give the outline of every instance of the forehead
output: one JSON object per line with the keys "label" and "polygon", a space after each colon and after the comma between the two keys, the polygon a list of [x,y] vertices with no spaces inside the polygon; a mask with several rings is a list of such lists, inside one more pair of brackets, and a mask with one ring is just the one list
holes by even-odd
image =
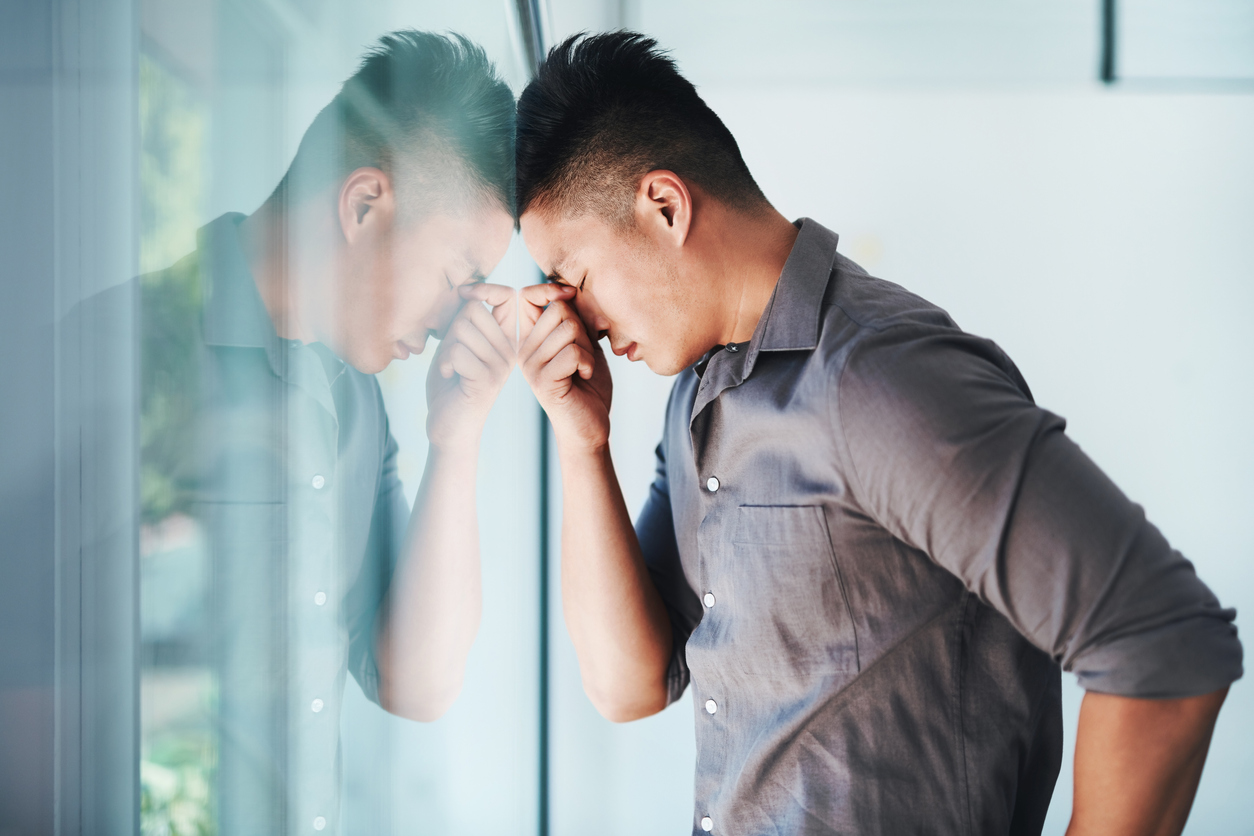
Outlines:
{"label": "forehead", "polygon": [[403,233],[412,246],[421,248],[428,253],[439,253],[442,257],[462,262],[474,269],[491,269],[508,243],[513,231],[513,221],[510,214],[495,202],[464,211],[432,211],[414,220]]}
{"label": "forehead", "polygon": [[572,217],[564,216],[559,213],[528,209],[520,219],[520,228],[529,251],[540,267],[547,273],[562,276],[613,243],[614,233],[607,222],[593,214],[584,214]]}

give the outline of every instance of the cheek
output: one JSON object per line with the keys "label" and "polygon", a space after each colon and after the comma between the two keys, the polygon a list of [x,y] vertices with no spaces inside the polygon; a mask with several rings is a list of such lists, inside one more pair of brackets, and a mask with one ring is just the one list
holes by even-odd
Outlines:
{"label": "cheek", "polygon": [[381,256],[359,264],[342,286],[340,292],[340,300],[341,310],[355,312],[359,316],[370,319],[378,319],[380,312],[394,307],[395,283],[391,258]]}

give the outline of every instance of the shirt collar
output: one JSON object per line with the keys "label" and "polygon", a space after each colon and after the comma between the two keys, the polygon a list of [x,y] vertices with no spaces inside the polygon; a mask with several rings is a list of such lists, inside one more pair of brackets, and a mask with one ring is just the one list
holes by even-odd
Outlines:
{"label": "shirt collar", "polygon": [[238,226],[245,216],[239,213],[226,213],[199,230],[198,239],[204,295],[204,337],[208,345],[229,347],[264,348],[270,353],[279,348],[279,339],[259,293],[241,246]]}
{"label": "shirt collar", "polygon": [[[259,292],[242,248],[238,226],[245,216],[239,213],[226,213],[199,230],[198,238],[204,293],[204,337],[208,346],[264,349],[272,373],[286,381],[306,385],[326,408],[334,413],[329,394],[303,371],[306,364],[293,365],[287,347],[300,348],[300,341],[282,339],[277,333]],[[327,364],[327,379],[333,382],[343,370],[343,362],[333,358],[340,365],[337,371]]]}
{"label": "shirt collar", "polygon": [[837,251],[838,235],[812,219],[802,218],[796,222],[799,231],[776,286],[747,347],[742,378],[748,376],[760,351],[814,350],[818,344],[822,303],[830,278]]}

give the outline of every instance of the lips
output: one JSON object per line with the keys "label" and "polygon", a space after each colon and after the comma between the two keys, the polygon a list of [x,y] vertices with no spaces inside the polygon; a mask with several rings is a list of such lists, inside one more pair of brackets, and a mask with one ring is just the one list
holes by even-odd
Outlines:
{"label": "lips", "polygon": [[611,341],[611,349],[615,355],[620,356],[626,355],[629,360],[634,362],[637,358],[638,354],[638,343],[632,342],[622,347],[615,347]]}
{"label": "lips", "polygon": [[416,346],[403,340],[398,340],[394,345],[394,355],[397,359],[404,360],[412,355],[421,354],[425,346],[425,340],[420,344]]}

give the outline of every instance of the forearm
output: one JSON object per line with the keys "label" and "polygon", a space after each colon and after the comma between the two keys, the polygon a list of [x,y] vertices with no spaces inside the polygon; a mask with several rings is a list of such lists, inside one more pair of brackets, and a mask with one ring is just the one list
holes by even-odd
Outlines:
{"label": "forearm", "polygon": [[1201,775],[1217,714],[1227,693],[1227,688],[1204,696],[1164,700],[1135,699],[1091,692],[1084,697],[1079,719],[1076,745],[1074,804],[1068,836],[1175,836],[1183,830]]}
{"label": "forearm", "polygon": [[480,623],[482,604],[475,484],[478,444],[455,450],[430,449],[423,478],[412,513],[404,547],[381,618],[377,642],[381,704],[391,712],[417,720],[430,721],[442,715],[460,692],[466,659]]}
{"label": "forearm", "polygon": [[609,719],[620,722],[647,716],[663,709],[666,703],[665,675],[671,654],[671,628],[665,607],[650,578],[617,481],[608,450],[568,452],[559,450],[563,481],[562,598],[566,622],[579,659],[585,691],[601,713]]}

